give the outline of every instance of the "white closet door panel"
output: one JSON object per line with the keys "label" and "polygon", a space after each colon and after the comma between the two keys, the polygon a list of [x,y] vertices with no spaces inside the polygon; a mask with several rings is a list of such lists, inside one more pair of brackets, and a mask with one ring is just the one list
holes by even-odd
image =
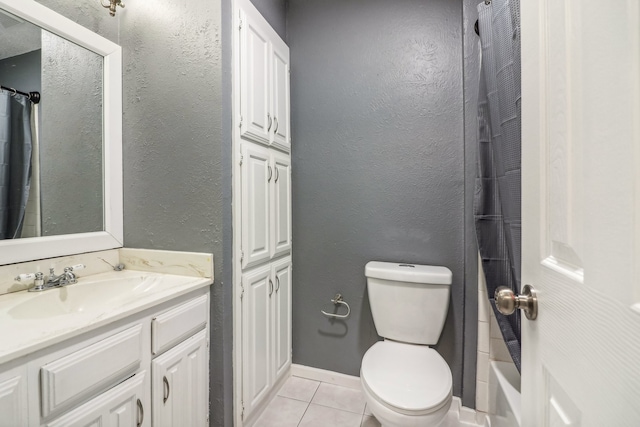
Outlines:
{"label": "white closet door panel", "polygon": [[270,105],[269,92],[269,77],[270,44],[268,40],[269,30],[262,21],[254,18],[250,12],[243,13],[240,41],[241,58],[240,67],[241,80],[240,84],[241,100],[240,108],[242,118],[241,137],[269,145],[270,139],[270,130],[273,125],[273,115],[269,110]]}
{"label": "white closet door panel", "polygon": [[271,277],[271,267],[267,265],[242,275],[242,284],[244,292],[242,299],[242,342],[243,364],[243,399],[246,417],[267,394],[272,383],[271,376],[271,370],[270,343],[271,339],[270,324],[270,308],[272,295],[274,291],[274,286]]}
{"label": "white closet door panel", "polygon": [[151,409],[147,398],[149,385],[148,380],[148,375],[143,371],[70,412],[45,425],[49,427],[141,427],[151,426],[150,413]]}
{"label": "white closet door panel", "polygon": [[184,426],[203,427],[207,425],[208,405],[208,358],[207,337],[208,331],[206,328],[152,361],[152,381],[153,423],[154,427],[167,427]]}
{"label": "white closet door panel", "polygon": [[243,154],[242,173],[242,249],[243,255],[242,267],[246,268],[261,263],[270,259],[270,249],[269,194],[269,186],[273,178],[273,169],[270,165],[269,151],[262,147],[245,143],[242,149]]}
{"label": "white closet door panel", "polygon": [[291,217],[291,189],[290,156],[273,151],[272,154],[272,164],[274,165],[273,194],[271,198],[271,214],[272,218],[271,222],[272,240],[272,258],[291,251],[291,230],[292,226]]}
{"label": "white closet door panel", "polygon": [[291,257],[287,257],[272,264],[272,272],[275,283],[275,288],[273,301],[274,311],[272,318],[274,330],[273,346],[275,377],[274,382],[283,375],[291,364],[291,292]]}
{"label": "white closet door panel", "polygon": [[10,427],[27,425],[28,408],[27,407],[27,390],[26,375],[27,377],[26,367],[21,367],[0,374],[0,427]]}
{"label": "white closet door panel", "polygon": [[271,63],[272,75],[271,79],[272,85],[271,93],[272,97],[274,122],[273,129],[273,145],[288,151],[290,150],[290,101],[289,49],[284,43],[278,40],[273,42],[272,47]]}

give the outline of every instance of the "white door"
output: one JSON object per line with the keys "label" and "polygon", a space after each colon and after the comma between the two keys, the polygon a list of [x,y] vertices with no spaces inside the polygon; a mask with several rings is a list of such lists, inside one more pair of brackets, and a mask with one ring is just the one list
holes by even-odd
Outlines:
{"label": "white door", "polygon": [[269,264],[258,268],[248,273],[243,274],[242,281],[243,294],[242,299],[242,356],[243,360],[242,379],[243,383],[242,392],[245,417],[249,415],[266,395],[271,384],[271,360],[270,349],[271,333],[270,329],[271,321],[271,300],[274,289],[274,284],[271,278],[271,268]]}
{"label": "white door", "polygon": [[[142,427],[151,426],[150,414],[151,410],[148,400],[149,381],[147,372],[143,371],[130,378],[79,407],[56,419],[44,425],[48,427],[92,427],[96,426],[107,427]],[[21,426],[27,424],[15,424],[13,426]]]}
{"label": "white door", "polygon": [[290,100],[289,93],[290,86],[289,71],[289,50],[285,43],[275,39],[272,44],[271,68],[272,70],[272,100],[274,121],[273,130],[273,145],[288,151],[290,150],[289,131],[290,112],[289,104]]}
{"label": "white door", "polygon": [[152,385],[153,423],[154,427],[166,426],[167,427],[184,426],[203,427],[208,426],[208,396],[209,384],[208,367],[207,328],[169,350],[152,361]]}
{"label": "white door", "polygon": [[269,27],[265,25],[264,20],[255,18],[251,9],[241,10],[240,47],[240,87],[241,97],[240,108],[242,120],[240,129],[242,137],[266,144],[270,144],[270,133],[273,126],[273,114],[269,111],[270,105],[269,91],[270,87],[269,65],[270,55],[270,44],[268,39]]}
{"label": "white door", "polygon": [[26,371],[26,366],[5,372],[0,374],[0,427],[10,427],[27,425],[28,409],[27,404],[28,398],[27,394]]}
{"label": "white door", "polygon": [[523,209],[523,263],[522,284],[532,284],[538,291],[539,317],[534,321],[522,320],[522,391],[523,425],[527,427],[565,426],[618,427],[640,425],[640,225],[640,1],[564,0],[522,1]]}
{"label": "white door", "polygon": [[272,316],[274,332],[273,342],[274,367],[275,371],[274,382],[276,382],[282,375],[286,373],[291,363],[291,274],[291,257],[287,257],[272,263],[272,272],[275,284],[273,303],[274,311]]}
{"label": "white door", "polygon": [[243,142],[242,149],[242,208],[242,267],[246,268],[261,263],[270,259],[271,254],[269,209],[270,211],[269,189],[271,182],[274,178],[274,172],[270,162],[270,156],[267,148]]}
{"label": "white door", "polygon": [[270,202],[271,204],[271,220],[272,258],[291,251],[291,183],[290,160],[290,156],[272,150],[272,163],[274,170],[273,185],[273,189]]}

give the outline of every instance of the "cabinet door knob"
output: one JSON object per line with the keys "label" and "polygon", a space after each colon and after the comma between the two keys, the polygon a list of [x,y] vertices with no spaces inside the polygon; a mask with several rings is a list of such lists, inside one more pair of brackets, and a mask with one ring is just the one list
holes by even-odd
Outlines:
{"label": "cabinet door knob", "polygon": [[277,132],[279,125],[278,121],[276,117],[274,117],[275,126],[274,133],[278,133]]}
{"label": "cabinet door knob", "polygon": [[138,415],[137,420],[137,427],[141,427],[144,420],[144,409],[142,403],[140,399],[137,399]]}
{"label": "cabinet door knob", "polygon": [[268,166],[268,182],[270,182],[272,177],[272,170],[271,166]]}
{"label": "cabinet door knob", "polygon": [[273,292],[273,283],[271,279],[269,279],[269,296],[271,296]]}
{"label": "cabinet door knob", "polygon": [[163,404],[165,404],[169,397],[170,393],[170,386],[166,376],[163,376]]}
{"label": "cabinet door knob", "polygon": [[280,287],[280,285],[279,276],[276,276],[276,292],[278,292]]}
{"label": "cabinet door knob", "polygon": [[267,116],[268,120],[268,132],[270,131],[272,124],[272,120],[270,115],[268,112]]}
{"label": "cabinet door knob", "polygon": [[275,181],[277,184],[279,177],[279,170],[277,166],[274,167],[275,171]]}

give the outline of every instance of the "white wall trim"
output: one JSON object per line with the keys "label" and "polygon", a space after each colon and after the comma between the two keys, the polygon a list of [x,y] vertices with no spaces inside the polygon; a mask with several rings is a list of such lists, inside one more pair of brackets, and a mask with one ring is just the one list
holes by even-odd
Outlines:
{"label": "white wall trim", "polygon": [[331,371],[297,364],[292,364],[291,369],[291,376],[295,376],[336,385],[354,389],[361,389],[360,377],[348,375]]}

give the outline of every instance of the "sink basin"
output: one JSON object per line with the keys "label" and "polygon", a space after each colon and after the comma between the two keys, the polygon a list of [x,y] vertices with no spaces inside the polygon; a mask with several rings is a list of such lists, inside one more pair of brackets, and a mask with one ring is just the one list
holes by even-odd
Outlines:
{"label": "sink basin", "polygon": [[29,298],[15,305],[7,310],[7,314],[14,319],[41,319],[74,314],[93,313],[97,310],[103,312],[119,307],[132,301],[136,301],[155,291],[161,291],[166,289],[168,285],[180,284],[185,278],[173,275],[172,280],[167,280],[167,275],[146,274],[127,272],[116,280],[103,278],[91,280],[79,278],[79,283],[36,293],[30,293]]}
{"label": "sink basin", "polygon": [[145,310],[156,307],[165,302],[210,285],[212,281],[212,277],[190,276],[143,271],[125,270],[120,272],[112,271],[86,276],[79,276],[78,283],[39,292],[29,292],[23,291],[0,295],[0,365],[60,342],[64,340],[96,329]]}

